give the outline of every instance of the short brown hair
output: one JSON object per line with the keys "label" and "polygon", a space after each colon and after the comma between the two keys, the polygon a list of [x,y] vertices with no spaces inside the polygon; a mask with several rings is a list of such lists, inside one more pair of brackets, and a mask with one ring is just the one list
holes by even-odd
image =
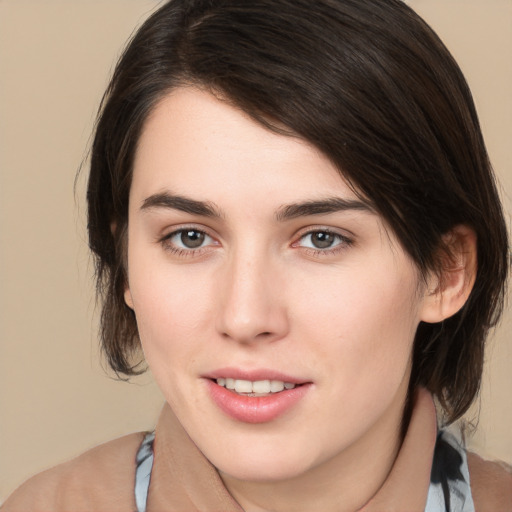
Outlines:
{"label": "short brown hair", "polygon": [[135,315],[123,302],[126,279],[124,260],[132,164],[142,126],[157,102],[174,87],[189,83],[221,94],[267,128],[299,135],[315,145],[336,164],[357,192],[369,199],[393,230],[422,273],[438,268],[442,236],[458,224],[470,226],[477,234],[478,270],[472,293],[460,312],[439,324],[420,323],[415,339],[411,385],[424,385],[440,399],[450,421],[456,419],[470,406],[480,386],[486,335],[501,315],[508,267],[508,243],[505,222],[471,94],[462,73],[444,45],[424,21],[400,0],[171,0],[154,13],[135,34],[118,63],[100,109],[93,145],[87,196],[90,246],[96,258],[97,288],[103,302],[101,325],[102,345],[113,370],[129,375],[138,372],[132,358],[139,345]]}

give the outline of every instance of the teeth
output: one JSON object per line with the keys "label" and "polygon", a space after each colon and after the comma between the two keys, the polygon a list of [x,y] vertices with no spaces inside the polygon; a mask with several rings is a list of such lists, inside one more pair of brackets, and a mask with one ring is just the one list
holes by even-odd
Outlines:
{"label": "teeth", "polygon": [[269,380],[263,380],[261,381],[256,381],[252,383],[252,392],[255,393],[270,393],[271,389],[271,384]]}
{"label": "teeth", "polygon": [[238,393],[252,393],[253,383],[250,381],[242,380],[238,380],[238,378],[235,382],[235,391]]}
{"label": "teeth", "polygon": [[251,381],[239,379],[225,378],[218,378],[216,381],[218,385],[222,386],[241,394],[252,394],[263,395],[271,393],[275,393],[283,391],[284,389],[289,390],[294,388],[297,386],[292,383],[274,380],[269,380]]}
{"label": "teeth", "polygon": [[273,392],[278,392],[283,391],[284,388],[288,385],[287,389],[292,389],[296,386],[294,384],[286,383],[285,383],[281,381],[277,381],[273,380],[274,381],[270,381],[270,391]]}

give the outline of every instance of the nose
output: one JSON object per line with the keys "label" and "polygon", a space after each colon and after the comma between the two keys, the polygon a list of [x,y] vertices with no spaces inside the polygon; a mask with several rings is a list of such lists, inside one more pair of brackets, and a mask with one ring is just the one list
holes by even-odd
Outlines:
{"label": "nose", "polygon": [[236,341],[243,344],[265,341],[269,342],[279,340],[287,334],[289,326],[283,286],[284,282],[283,274],[278,265],[263,254],[257,254],[253,251],[240,252],[232,257],[219,277],[217,328],[222,337]]}

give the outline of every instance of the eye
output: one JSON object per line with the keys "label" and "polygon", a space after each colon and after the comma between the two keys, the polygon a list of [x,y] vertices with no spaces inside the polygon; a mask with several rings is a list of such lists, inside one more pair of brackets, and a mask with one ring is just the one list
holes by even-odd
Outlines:
{"label": "eye", "polygon": [[301,236],[298,242],[294,245],[318,251],[324,251],[326,252],[331,249],[342,248],[338,246],[346,246],[351,244],[351,240],[340,234],[325,229],[323,230],[319,230],[311,231]]}
{"label": "eye", "polygon": [[304,246],[319,249],[326,249],[331,247],[336,244],[338,236],[326,231],[315,231],[317,232],[310,233],[302,237],[302,239]]}
{"label": "eye", "polygon": [[197,250],[212,244],[214,241],[212,237],[200,230],[192,228],[185,228],[173,232],[165,237],[162,241],[167,249],[179,251],[192,251]]}

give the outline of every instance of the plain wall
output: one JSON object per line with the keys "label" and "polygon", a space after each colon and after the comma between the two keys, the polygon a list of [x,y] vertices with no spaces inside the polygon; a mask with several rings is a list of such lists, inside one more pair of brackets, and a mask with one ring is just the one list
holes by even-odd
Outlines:
{"label": "plain wall", "polygon": [[[76,455],[92,446],[129,432],[152,429],[163,401],[149,374],[128,383],[115,381],[105,373],[98,355],[92,269],[86,246],[84,193],[85,173],[79,177],[74,193],[75,174],[85,157],[95,113],[112,67],[130,33],[159,2],[151,0],[0,0],[0,501],[28,476]],[[410,0],[410,4],[434,27],[458,60],[473,91],[492,161],[504,189],[504,203],[508,216],[511,211],[512,171],[512,0]],[[474,407],[470,419],[480,412],[479,428],[470,444],[489,458],[498,457],[512,464],[512,344],[509,332],[512,320],[510,309],[489,345],[481,402]]]}

